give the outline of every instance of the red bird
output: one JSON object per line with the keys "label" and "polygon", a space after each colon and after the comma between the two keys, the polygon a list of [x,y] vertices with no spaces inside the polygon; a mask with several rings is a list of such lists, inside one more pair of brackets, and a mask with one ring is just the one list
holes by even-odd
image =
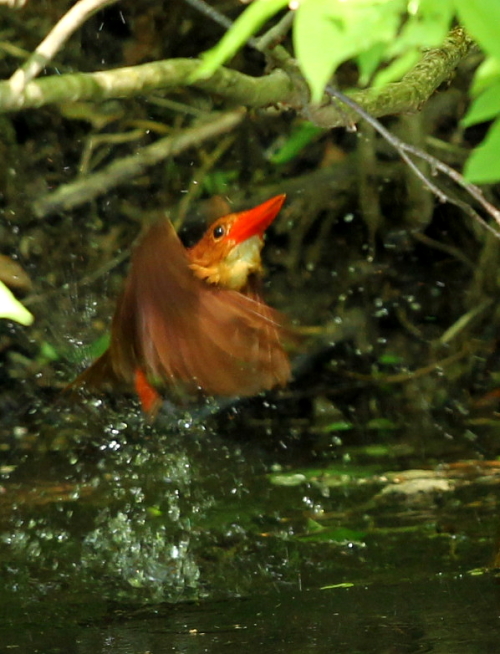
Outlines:
{"label": "red bird", "polygon": [[169,220],[160,221],[151,227],[133,253],[130,271],[113,317],[109,348],[72,385],[96,388],[134,385],[145,413],[154,413],[162,400],[156,387],[168,385],[184,392],[224,396],[249,396],[288,383],[291,374],[289,359],[282,346],[284,330],[282,316],[262,301],[258,288],[262,268],[260,256],[264,233],[283,205],[286,195],[279,195],[248,211],[230,214],[215,221],[197,244],[188,249],[183,246]]}

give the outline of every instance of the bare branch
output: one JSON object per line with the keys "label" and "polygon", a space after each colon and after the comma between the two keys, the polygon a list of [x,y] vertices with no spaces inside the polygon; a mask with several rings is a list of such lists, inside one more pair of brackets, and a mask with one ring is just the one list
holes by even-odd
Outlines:
{"label": "bare branch", "polygon": [[37,76],[42,69],[47,65],[68,39],[89,17],[102,8],[118,0],[79,0],[59,21],[21,68],[12,75],[9,81],[13,95],[20,95],[25,89],[27,83]]}

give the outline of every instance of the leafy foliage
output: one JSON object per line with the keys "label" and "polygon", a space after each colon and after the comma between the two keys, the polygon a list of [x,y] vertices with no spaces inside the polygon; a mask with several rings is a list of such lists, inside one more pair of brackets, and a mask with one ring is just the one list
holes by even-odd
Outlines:
{"label": "leafy foliage", "polygon": [[[430,0],[409,4],[404,0],[352,0],[348,3],[337,0],[303,0],[297,11],[294,32],[295,49],[302,70],[311,87],[313,101],[319,102],[326,84],[339,64],[354,57],[359,67],[361,83],[365,85],[372,81],[376,87],[400,78],[418,60],[422,48],[437,46],[442,42],[449,28],[452,17],[452,8],[450,0],[445,0],[437,5]],[[390,64],[376,74],[379,65],[384,62]]]}
{"label": "leafy foliage", "polygon": [[500,4],[495,0],[455,0],[459,15],[463,23],[487,55],[486,59],[477,71],[473,87],[475,98],[463,122],[467,126],[489,120],[495,120],[482,144],[473,152],[466,165],[465,169],[466,177],[471,181],[478,183],[494,182],[500,180],[500,159],[498,155],[500,147]]}
{"label": "leafy foliage", "polygon": [[[464,122],[465,126],[484,121],[497,119],[500,115],[500,3],[496,0],[370,0],[301,0],[290,6],[296,9],[293,31],[293,42],[298,63],[310,87],[312,100],[317,103],[321,101],[325,87],[340,64],[349,60],[355,61],[358,67],[360,84],[381,87],[399,79],[418,61],[424,50],[442,44],[454,20],[458,17],[465,28],[476,40],[488,57],[478,69],[473,91],[475,99]],[[195,75],[196,79],[210,76],[216,69],[233,56],[240,47],[274,15],[286,7],[286,0],[255,0],[239,18],[217,46],[203,55],[203,63]],[[474,151],[466,167],[466,176],[472,182],[491,182],[500,179],[500,158],[494,156],[500,147],[500,126],[495,122],[482,145]]]}
{"label": "leafy foliage", "polygon": [[[340,64],[354,58],[359,66],[361,82],[367,85],[372,79],[375,85],[385,84],[402,76],[417,60],[422,49],[440,45],[450,27],[454,12],[453,0],[443,0],[437,4],[431,0],[348,0],[302,0],[297,7],[294,25],[294,45],[299,64],[310,86],[313,101],[320,102],[326,84]],[[234,55],[267,20],[285,7],[287,3],[283,0],[255,0],[234,24],[215,48],[204,54],[202,65],[196,73],[196,78],[208,77],[221,65]],[[375,75],[380,63],[390,64]]]}
{"label": "leafy foliage", "polygon": [[[363,0],[345,3],[328,0],[303,0],[297,11],[294,33],[294,43],[297,56],[304,74],[310,85],[314,102],[320,102],[324,88],[332,74],[339,64],[362,53],[366,55],[359,61],[362,65],[361,74],[366,78],[375,68],[383,53],[382,44],[386,44],[393,39],[398,27],[400,15],[406,3],[402,0],[385,0],[376,4]],[[384,4],[384,13],[380,12],[378,5]]]}

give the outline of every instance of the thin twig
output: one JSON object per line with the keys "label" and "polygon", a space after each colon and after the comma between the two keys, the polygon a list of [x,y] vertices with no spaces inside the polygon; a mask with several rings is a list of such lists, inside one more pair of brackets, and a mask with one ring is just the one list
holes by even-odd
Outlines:
{"label": "thin twig", "polygon": [[426,246],[448,254],[462,263],[472,271],[476,269],[476,264],[470,259],[458,248],[448,244],[439,241],[430,237],[422,232],[417,231],[413,231],[411,235],[413,239],[418,241]]}
{"label": "thin twig", "polygon": [[480,203],[483,208],[500,224],[500,210],[486,200],[481,189],[477,186],[466,181],[464,177],[457,171],[440,160],[412,145],[404,143],[406,151],[411,153],[429,162],[435,168],[449,177],[475,199]]}
{"label": "thin twig", "polygon": [[288,11],[277,24],[272,27],[264,34],[256,40],[255,47],[262,52],[264,52],[278,43],[281,42],[290,29],[293,23],[295,15],[295,11]]}
{"label": "thin twig", "polygon": [[118,0],[79,0],[58,22],[36,49],[23,66],[12,75],[9,81],[13,93],[19,96],[24,90],[28,82],[35,78],[40,72],[53,58],[70,36],[93,14],[104,7]]}
{"label": "thin twig", "polygon": [[464,314],[443,333],[438,340],[439,345],[446,345],[466,328],[468,325],[493,304],[494,300],[492,298],[488,298],[466,313]]}
{"label": "thin twig", "polygon": [[[294,11],[288,11],[280,21],[259,38],[253,37],[248,38],[246,44],[251,47],[259,51],[263,52],[281,40],[284,34],[288,32],[294,20]],[[185,2],[226,30],[231,29],[234,23],[231,19],[217,9],[203,0],[185,0]]]}
{"label": "thin twig", "polygon": [[432,168],[445,174],[453,180],[481,205],[490,216],[500,225],[500,211],[486,200],[481,190],[476,186],[467,182],[463,176],[455,170],[423,150],[405,142],[390,132],[375,118],[367,112],[351,98],[330,86],[326,86],[326,92],[352,109],[372,126],[386,141],[392,145],[408,165],[422,181],[436,196],[442,203],[447,202],[460,208],[468,215],[479,222],[496,237],[500,239],[500,233],[490,225],[467,203],[451,196],[443,191],[422,172],[410,157],[409,153],[429,163]]}

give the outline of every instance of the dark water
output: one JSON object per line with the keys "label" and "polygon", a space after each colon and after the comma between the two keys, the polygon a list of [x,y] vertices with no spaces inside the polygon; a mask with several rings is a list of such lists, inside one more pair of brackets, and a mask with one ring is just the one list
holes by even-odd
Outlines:
{"label": "dark water", "polygon": [[320,591],[285,590],[244,599],[150,608],[124,608],[113,610],[104,606],[85,607],[82,614],[82,606],[52,607],[53,614],[45,607],[13,611],[11,606],[0,622],[1,652],[67,652],[123,654],[153,652],[232,652],[346,652],[415,654],[425,652],[464,654],[492,654],[498,652],[500,631],[498,589],[490,578],[459,577],[452,579]]}

